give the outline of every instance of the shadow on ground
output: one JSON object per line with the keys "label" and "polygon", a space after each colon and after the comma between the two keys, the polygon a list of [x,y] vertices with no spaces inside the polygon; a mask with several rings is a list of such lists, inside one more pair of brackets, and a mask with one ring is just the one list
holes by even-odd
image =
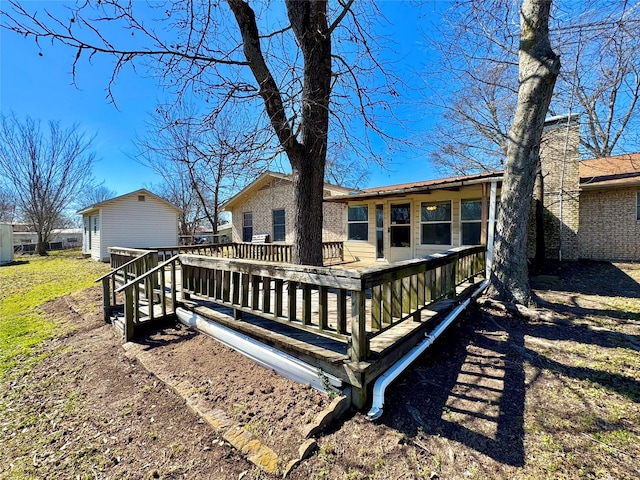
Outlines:
{"label": "shadow on ground", "polygon": [[[612,348],[623,347],[639,351],[640,338],[603,328],[595,328],[572,321],[585,315],[585,309],[576,306],[562,305],[559,311],[570,316],[571,321],[557,314],[552,321],[527,321],[501,312],[481,310],[477,307],[469,309],[461,319],[387,391],[385,410],[380,422],[412,439],[432,435],[458,442],[499,462],[518,467],[525,465],[524,432],[524,416],[527,391],[538,376],[526,380],[525,369],[530,368],[536,372],[548,371],[568,379],[592,382],[635,403],[640,403],[640,380],[606,371],[568,364],[569,357],[546,355],[544,349],[528,349],[525,339],[545,345],[557,340]],[[570,284],[583,294],[640,297],[640,284],[613,265],[593,262],[562,268],[556,265],[559,277],[555,287],[560,291],[569,291],[566,285]],[[589,313],[619,318],[605,310],[595,309]],[[627,317],[625,321],[637,323]]]}

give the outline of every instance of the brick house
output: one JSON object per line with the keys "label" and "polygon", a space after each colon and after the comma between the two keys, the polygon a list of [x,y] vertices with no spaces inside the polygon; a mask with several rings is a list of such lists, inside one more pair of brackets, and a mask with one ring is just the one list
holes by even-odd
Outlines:
{"label": "brick house", "polygon": [[[268,234],[268,242],[293,244],[294,240],[294,216],[293,209],[294,195],[291,175],[267,171],[223,204],[222,210],[232,213],[232,242],[251,242],[253,235]],[[323,206],[323,242],[342,241],[344,237],[344,227],[342,221],[342,216],[343,205],[325,202]],[[325,197],[348,194],[353,190],[329,184],[325,184],[324,189]]]}
{"label": "brick house", "polygon": [[[495,192],[494,201],[499,202],[503,172],[486,173],[370,188],[354,192],[344,188],[327,185],[325,191],[323,241],[343,241],[345,257],[365,262],[389,262],[422,257],[464,245],[487,244],[491,191]],[[550,259],[573,260],[583,259],[640,261],[640,153],[597,159],[579,160],[579,116],[565,116],[552,117],[546,121],[540,150],[541,174],[536,185],[543,211],[545,256]],[[292,183],[289,175],[267,172],[227,202],[223,208],[233,213],[233,241],[250,241],[253,234],[268,233],[272,241],[293,243],[292,207],[293,201]],[[529,229],[529,256],[534,257],[536,239],[535,216],[531,213]]]}
{"label": "brick house", "polygon": [[[543,207],[545,256],[550,259],[573,260],[583,259],[640,261],[640,153],[597,159],[579,160],[579,116],[573,115],[550,118],[546,122],[540,150],[541,176],[536,185]],[[503,172],[490,173],[446,178],[406,184],[369,188],[347,196],[332,197],[327,201],[344,202],[345,251],[359,260],[390,262],[424,256],[460,246],[486,243],[491,184],[495,184],[499,196]],[[534,257],[536,234],[533,211],[529,221],[529,256]]]}
{"label": "brick house", "polygon": [[636,153],[598,159],[584,160],[580,162],[580,204],[578,248],[581,258],[600,259],[610,259],[640,261],[640,153]]}

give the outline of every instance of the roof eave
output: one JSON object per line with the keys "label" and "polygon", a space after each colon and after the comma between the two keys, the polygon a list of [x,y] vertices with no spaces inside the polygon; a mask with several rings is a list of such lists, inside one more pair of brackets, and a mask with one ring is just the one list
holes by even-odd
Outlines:
{"label": "roof eave", "polygon": [[444,190],[452,188],[458,188],[493,182],[491,181],[501,182],[503,178],[503,174],[493,174],[478,178],[464,179],[405,188],[394,190],[382,190],[375,192],[369,192],[358,194],[339,196],[327,198],[324,200],[343,203],[355,200],[366,200],[375,198],[396,197],[400,197],[413,194],[428,193],[435,190]]}

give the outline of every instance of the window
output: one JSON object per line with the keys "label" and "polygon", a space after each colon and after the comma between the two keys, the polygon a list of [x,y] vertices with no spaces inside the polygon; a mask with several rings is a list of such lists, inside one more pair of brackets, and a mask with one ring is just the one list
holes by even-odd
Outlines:
{"label": "window", "polygon": [[142,202],[146,202],[144,201],[146,200],[145,195],[138,195],[138,201]]}
{"label": "window", "polygon": [[451,220],[451,201],[445,201],[443,202],[423,202],[421,205],[421,243],[425,245],[452,245]]}
{"label": "window", "polygon": [[638,221],[640,221],[640,192],[637,192],[637,196],[636,215]]}
{"label": "window", "polygon": [[253,234],[253,229],[252,212],[244,212],[243,215],[242,238],[242,242],[251,242]]}
{"label": "window", "polygon": [[381,203],[376,206],[376,259],[384,259],[384,207]]}
{"label": "window", "polygon": [[482,201],[479,199],[475,199],[471,200],[461,200],[461,245],[479,245],[481,241],[482,211]]}
{"label": "window", "polygon": [[391,247],[411,247],[411,237],[410,216],[411,209],[409,203],[405,204],[391,205],[390,216],[391,225],[390,226],[390,241]]}
{"label": "window", "polygon": [[93,230],[94,234],[97,234],[98,232],[98,216],[94,216],[96,217],[93,217]]}
{"label": "window", "polygon": [[285,227],[285,209],[279,209],[277,210],[273,210],[273,241],[285,241],[286,230]]}
{"label": "window", "polygon": [[348,240],[368,241],[368,206],[348,206]]}

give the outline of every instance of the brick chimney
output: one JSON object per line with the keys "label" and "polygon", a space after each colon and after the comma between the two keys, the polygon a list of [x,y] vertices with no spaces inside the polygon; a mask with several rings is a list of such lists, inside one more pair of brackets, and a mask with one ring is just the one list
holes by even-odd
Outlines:
{"label": "brick chimney", "polygon": [[[580,136],[578,115],[564,115],[546,119],[540,149],[540,156],[543,190],[542,200],[544,225],[545,255],[547,259],[572,260],[578,259],[579,195],[579,146]],[[535,227],[531,231],[535,246]]]}

